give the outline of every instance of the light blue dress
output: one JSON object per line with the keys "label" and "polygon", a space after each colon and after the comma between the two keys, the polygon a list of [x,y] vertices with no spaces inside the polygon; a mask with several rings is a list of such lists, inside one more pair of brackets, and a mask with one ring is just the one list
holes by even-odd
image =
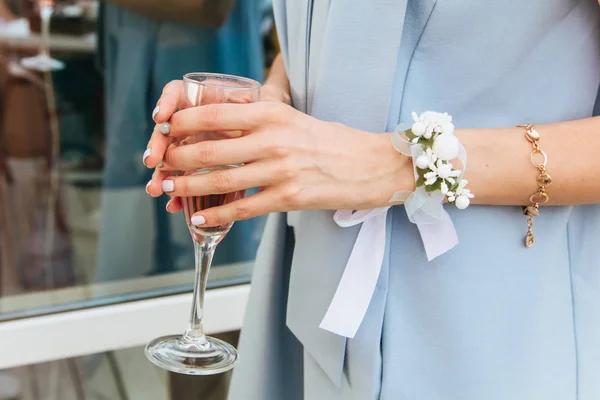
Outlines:
{"label": "light blue dress", "polygon": [[[533,248],[524,248],[525,220],[520,207],[473,206],[464,212],[448,207],[460,238],[458,247],[428,263],[416,226],[408,222],[402,205],[389,210],[386,256],[376,291],[356,338],[349,340],[317,328],[335,292],[359,228],[338,228],[328,210],[271,215],[260,248],[247,317],[240,344],[241,362],[234,374],[230,400],[368,400],[596,400],[600,398],[600,250],[600,205],[545,208],[535,222],[536,242]],[[399,122],[410,121],[410,112],[431,110],[451,113],[458,128],[508,127],[524,123],[538,124],[592,117],[600,81],[600,10],[596,0],[507,0],[501,1],[371,0],[276,0],[276,17],[295,107],[317,117],[375,132],[391,131]],[[525,179],[534,179],[535,171],[523,171]]]}

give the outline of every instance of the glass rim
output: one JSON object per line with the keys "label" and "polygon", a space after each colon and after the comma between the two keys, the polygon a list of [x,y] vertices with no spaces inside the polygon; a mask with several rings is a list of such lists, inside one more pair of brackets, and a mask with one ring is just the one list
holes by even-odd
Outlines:
{"label": "glass rim", "polygon": [[[189,73],[186,73],[183,78],[183,81],[187,83],[191,83],[203,86],[217,89],[234,90],[244,91],[261,89],[261,83],[253,79],[229,74],[216,73],[198,72],[193,72]],[[249,87],[242,87],[214,84],[202,82],[193,79],[194,76],[211,77],[225,78],[231,80],[244,82],[249,84]]]}

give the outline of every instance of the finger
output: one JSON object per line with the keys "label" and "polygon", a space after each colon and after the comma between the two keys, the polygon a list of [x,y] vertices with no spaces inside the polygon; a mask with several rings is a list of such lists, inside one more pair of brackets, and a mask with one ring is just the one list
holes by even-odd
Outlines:
{"label": "finger", "polygon": [[269,123],[273,123],[287,120],[291,117],[291,113],[293,109],[281,103],[273,103],[259,102],[248,104],[215,104],[185,109],[174,114],[170,120],[169,135],[176,137],[192,135],[200,132],[217,131],[248,131]]}
{"label": "finger", "polygon": [[166,210],[170,213],[175,213],[179,212],[182,208],[181,198],[177,197],[172,197],[168,202],[166,206]]}
{"label": "finger", "polygon": [[165,171],[159,170],[161,169],[156,169],[153,174],[152,179],[147,183],[146,188],[146,192],[153,197],[159,197],[164,193],[162,189],[162,184],[163,180],[171,174],[171,172]]}
{"label": "finger", "polygon": [[153,110],[153,120],[158,124],[160,124],[168,121],[178,108],[184,108],[179,104],[183,101],[181,96],[183,85],[181,80],[174,80],[167,84],[164,88],[161,96],[157,103],[157,107]]}
{"label": "finger", "polygon": [[235,168],[222,168],[209,172],[202,171],[197,173],[179,177],[171,176],[166,177],[162,182],[162,191],[172,196],[179,196],[183,197],[192,196],[200,196],[216,194],[225,194],[256,187],[268,186],[276,182],[278,178],[276,173],[265,163],[258,162]]}
{"label": "finger", "polygon": [[152,134],[151,138],[143,155],[143,162],[146,167],[151,168],[155,168],[161,166],[160,164],[163,160],[165,153],[167,149],[171,144],[173,139],[163,134],[161,130],[161,125],[156,125]]}
{"label": "finger", "polygon": [[197,213],[192,216],[191,223],[197,226],[214,226],[225,225],[236,221],[248,219],[274,212],[282,211],[280,203],[276,194],[275,190],[267,190],[250,196],[237,200],[225,205],[207,209]]}
{"label": "finger", "polygon": [[235,165],[255,161],[262,158],[266,158],[270,153],[266,142],[262,139],[261,135],[249,135],[237,139],[221,140],[208,140],[193,144],[178,146],[173,146],[168,149],[164,155],[164,160],[163,169],[167,170],[182,171],[193,171],[202,168],[230,165]]}

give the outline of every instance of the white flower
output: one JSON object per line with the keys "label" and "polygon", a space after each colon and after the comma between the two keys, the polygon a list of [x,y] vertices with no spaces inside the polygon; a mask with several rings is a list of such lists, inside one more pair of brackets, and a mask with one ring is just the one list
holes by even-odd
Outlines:
{"label": "white flower", "polygon": [[467,208],[470,204],[470,200],[468,197],[464,196],[460,196],[456,199],[455,204],[457,208],[462,210]]}
{"label": "white flower", "polygon": [[[461,172],[460,170],[453,170],[452,163],[445,163],[441,160],[438,159],[436,163],[431,163],[429,167],[431,171],[425,174],[424,177],[426,179],[425,184],[426,186],[433,185],[438,179],[442,179],[442,184],[446,183],[446,185],[449,184],[452,186],[457,182],[454,178],[460,176]],[[448,190],[446,188],[446,193]]]}
{"label": "white flower", "polygon": [[448,122],[440,125],[443,134],[451,134],[451,136],[454,132],[454,128],[455,129],[454,125],[452,122]]}
{"label": "white flower", "polygon": [[430,139],[433,135],[434,131],[436,127],[434,126],[430,125],[428,126],[427,127],[425,132],[423,135],[424,138],[426,139]]}
{"label": "white flower", "polygon": [[425,174],[424,177],[427,180],[423,183],[427,186],[433,185],[437,180],[437,174],[434,172],[432,171]]}
{"label": "white flower", "polygon": [[419,137],[423,135],[426,132],[427,126],[421,122],[415,122],[412,126],[412,128],[411,129],[414,134]]}
{"label": "white flower", "polygon": [[[464,179],[459,182],[458,186],[454,192],[448,192],[447,194],[449,202],[457,202],[462,198],[461,202],[469,202],[469,199],[476,197],[471,193],[471,191],[465,187],[468,183],[468,180]],[[457,203],[457,208],[459,204]]]}
{"label": "white flower", "polygon": [[433,146],[433,150],[438,158],[442,160],[448,161],[453,159],[457,157],[459,152],[460,147],[460,143],[457,137],[453,134],[443,133],[436,137]]}
{"label": "white flower", "polygon": [[444,180],[441,185],[441,193],[445,195],[449,192],[449,188],[446,182]]}
{"label": "white flower", "polygon": [[[447,113],[442,113],[431,111],[427,111],[422,113],[419,117],[419,121],[423,122],[427,125],[443,125],[452,122],[452,117]],[[413,118],[414,120],[414,115]]]}
{"label": "white flower", "polygon": [[437,161],[437,157],[434,153],[431,148],[427,148],[415,161],[418,168],[422,169],[426,169]]}
{"label": "white flower", "polygon": [[440,159],[437,164],[437,174],[440,178],[445,179],[451,178],[451,177],[460,175],[460,171],[454,171],[452,170],[452,166],[450,163],[446,164],[442,163]]}
{"label": "white flower", "polygon": [[434,134],[450,133],[454,133],[454,126],[452,123],[452,117],[446,113],[440,113],[431,111],[427,111],[418,116],[414,111],[412,114],[413,123],[412,130],[415,135],[424,137],[426,139],[430,139]]}

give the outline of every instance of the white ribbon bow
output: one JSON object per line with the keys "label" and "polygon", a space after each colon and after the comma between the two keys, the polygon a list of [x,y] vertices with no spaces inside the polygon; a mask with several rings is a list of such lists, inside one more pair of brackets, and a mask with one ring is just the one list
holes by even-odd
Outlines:
{"label": "white ribbon bow", "polygon": [[[382,266],[386,243],[386,219],[389,206],[370,210],[340,210],[335,213],[334,220],[340,227],[349,227],[363,223],[333,299],[319,327],[347,338],[353,338],[358,330],[365,316],[377,284]],[[445,196],[440,192],[429,193],[422,187],[418,187],[414,192],[400,191],[394,194],[389,203],[404,203],[409,220],[417,225],[423,242],[428,262],[450,250],[458,244],[458,237],[450,216],[444,209],[442,205]],[[413,145],[398,134],[405,130],[401,124],[393,136],[392,143],[396,150],[405,155],[413,157],[413,163],[422,150],[421,145]],[[463,164],[462,175],[466,168],[466,151],[461,144],[458,158]]]}

